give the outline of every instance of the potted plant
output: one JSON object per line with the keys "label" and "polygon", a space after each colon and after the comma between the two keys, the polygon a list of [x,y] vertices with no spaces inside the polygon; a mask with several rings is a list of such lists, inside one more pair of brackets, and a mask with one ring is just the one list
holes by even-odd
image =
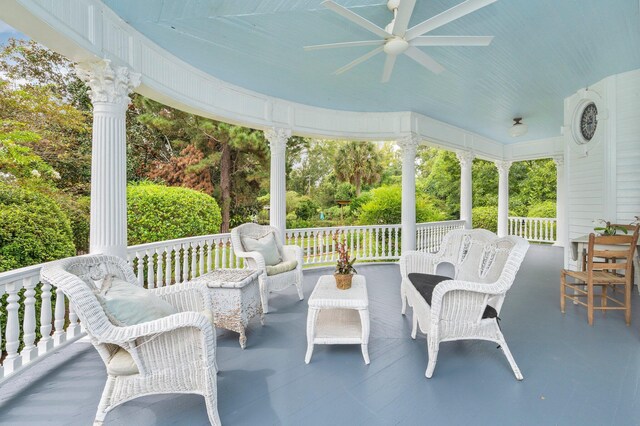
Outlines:
{"label": "potted plant", "polygon": [[356,258],[349,260],[349,251],[347,247],[346,241],[341,241],[342,232],[338,232],[334,235],[333,239],[336,244],[336,248],[338,253],[338,259],[334,275],[337,287],[343,290],[350,289],[353,275],[357,273],[357,272],[353,266],[356,260]]}
{"label": "potted plant", "polygon": [[595,231],[600,235],[608,236],[612,236],[616,235],[618,231],[623,232],[621,233],[627,234],[628,232],[626,228],[622,226],[616,225],[612,225],[611,222],[601,219],[596,220],[598,221],[594,221],[594,223],[603,225],[605,226],[598,226],[594,227],[594,231]]}

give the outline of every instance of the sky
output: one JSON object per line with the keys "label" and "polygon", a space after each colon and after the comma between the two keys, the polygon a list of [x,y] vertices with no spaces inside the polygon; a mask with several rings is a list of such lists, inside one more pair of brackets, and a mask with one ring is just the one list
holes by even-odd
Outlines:
{"label": "sky", "polygon": [[0,44],[5,44],[8,39],[12,37],[15,38],[27,38],[25,35],[19,32],[7,24],[0,20]]}

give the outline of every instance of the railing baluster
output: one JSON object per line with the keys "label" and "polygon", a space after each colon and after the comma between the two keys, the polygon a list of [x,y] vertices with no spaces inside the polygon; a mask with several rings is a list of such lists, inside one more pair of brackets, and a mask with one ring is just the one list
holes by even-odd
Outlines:
{"label": "railing baluster", "polygon": [[[52,326],[52,314],[51,297],[52,295],[51,290],[52,288],[50,284],[46,283],[42,283],[41,288],[41,301],[40,324],[40,331],[41,337],[38,343],[38,354],[43,355],[53,347],[53,341],[51,336]],[[0,336],[0,344],[1,342],[1,334]]]}
{"label": "railing baluster", "polygon": [[159,287],[165,286],[164,285],[163,281],[164,277],[163,264],[163,260],[162,251],[157,249],[153,250],[155,251],[156,265],[156,274],[155,272],[156,280],[156,286]]}
{"label": "railing baluster", "polygon": [[188,245],[187,243],[183,243],[182,245],[181,243],[182,251],[182,272],[181,281],[179,282],[184,282],[188,280],[189,274],[189,252]]}
{"label": "railing baluster", "polygon": [[165,284],[167,285],[171,285],[172,283],[172,258],[173,254],[172,247],[168,246],[170,247],[165,247],[164,251],[165,253]]}
{"label": "railing baluster", "polygon": [[68,338],[72,338],[77,336],[81,333],[78,316],[72,303],[69,302],[68,306],[69,316],[69,324],[67,328],[67,334]]}
{"label": "railing baluster", "polygon": [[65,342],[66,336],[64,328],[65,322],[65,297],[62,291],[58,288],[56,288],[56,298],[54,316],[54,335],[53,333],[54,346],[58,346]]}
{"label": "railing baluster", "polygon": [[147,250],[147,288],[151,289],[155,287],[155,274],[154,259],[154,255],[152,250]]}
{"label": "railing baluster", "polygon": [[144,284],[144,255],[141,256],[139,252],[137,251],[135,252],[137,280],[139,286],[143,286]]}
{"label": "railing baluster", "polygon": [[18,354],[20,330],[18,312],[20,299],[18,295],[19,289],[19,283],[14,281],[6,284],[6,290],[8,294],[7,301],[7,318],[5,336],[6,343],[5,348],[7,354],[3,364],[5,375],[13,372],[21,366],[21,359]]}
{"label": "railing baluster", "polygon": [[37,281],[34,277],[27,277],[23,279],[23,287],[25,288],[24,299],[24,314],[22,332],[23,330],[23,344],[24,346],[21,352],[22,362],[24,364],[30,362],[37,357],[37,347],[35,346],[36,332],[35,289]]}

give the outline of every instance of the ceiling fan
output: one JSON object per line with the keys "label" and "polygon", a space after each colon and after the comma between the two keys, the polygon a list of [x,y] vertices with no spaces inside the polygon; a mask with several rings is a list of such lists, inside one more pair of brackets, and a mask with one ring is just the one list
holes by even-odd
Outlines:
{"label": "ceiling fan", "polygon": [[366,46],[377,46],[376,48],[335,71],[338,76],[383,51],[387,55],[382,75],[381,82],[388,82],[390,78],[398,55],[404,54],[432,72],[438,74],[446,69],[417,46],[488,46],[491,42],[494,36],[433,36],[423,35],[430,32],[492,3],[498,0],[467,0],[408,29],[409,22],[417,0],[388,0],[387,5],[388,9],[393,12],[394,18],[384,29],[346,8],[330,0],[321,2],[324,6],[361,27],[377,35],[381,39],[305,46],[306,51],[312,50],[351,47]]}

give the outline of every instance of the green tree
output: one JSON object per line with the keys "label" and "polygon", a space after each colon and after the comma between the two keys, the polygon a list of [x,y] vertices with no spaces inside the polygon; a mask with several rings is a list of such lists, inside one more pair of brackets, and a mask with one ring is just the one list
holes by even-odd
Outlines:
{"label": "green tree", "polygon": [[350,141],[340,145],[337,151],[334,162],[334,170],[336,175],[339,180],[349,182],[355,186],[356,196],[359,196],[363,185],[377,183],[380,179],[382,171],[381,157],[374,144],[369,142],[364,142]]}
{"label": "green tree", "polygon": [[[221,232],[229,232],[232,211],[252,206],[257,214],[256,196],[268,180],[268,165],[269,153],[268,146],[261,131],[254,130],[219,122],[174,109],[148,99],[140,97],[139,106],[142,112],[137,118],[140,122],[159,131],[171,146],[169,161],[159,160],[155,162],[155,168],[149,173],[149,177],[163,180],[170,184],[198,188],[200,184],[209,184],[208,192],[218,200],[222,210]],[[175,164],[171,159],[185,154],[186,151],[196,159],[186,167],[181,175],[176,173]],[[184,151],[188,146],[192,146],[196,150]]]}
{"label": "green tree", "polygon": [[11,39],[0,50],[0,112],[0,116],[4,122],[2,132],[21,131],[28,131],[38,134],[41,138],[35,143],[24,142],[62,176],[55,186],[77,193],[87,194],[89,190],[91,141],[90,126],[91,118],[90,113],[91,105],[87,96],[87,87],[76,76],[71,62],[33,41],[16,40]]}

